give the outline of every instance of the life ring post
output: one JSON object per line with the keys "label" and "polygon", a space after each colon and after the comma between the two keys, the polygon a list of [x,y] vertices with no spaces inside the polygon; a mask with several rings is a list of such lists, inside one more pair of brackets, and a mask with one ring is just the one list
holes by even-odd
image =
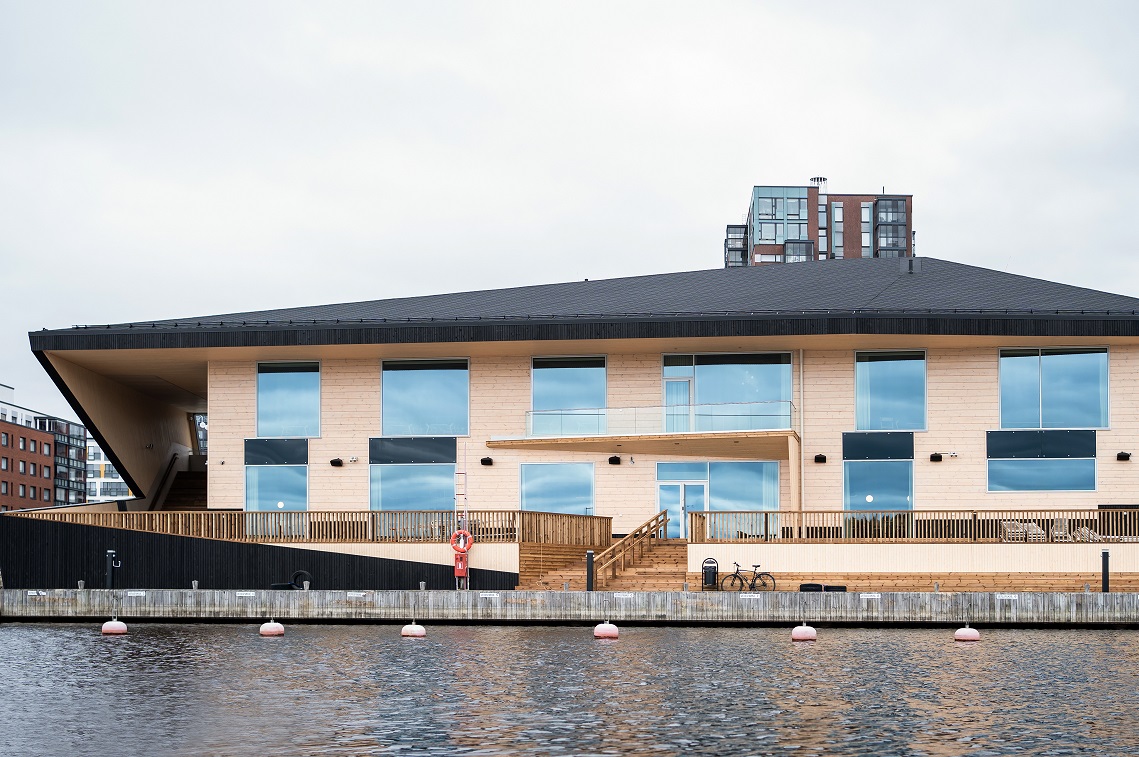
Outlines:
{"label": "life ring post", "polygon": [[454,551],[461,554],[467,553],[474,544],[474,539],[471,533],[464,529],[458,529],[450,536],[450,544]]}

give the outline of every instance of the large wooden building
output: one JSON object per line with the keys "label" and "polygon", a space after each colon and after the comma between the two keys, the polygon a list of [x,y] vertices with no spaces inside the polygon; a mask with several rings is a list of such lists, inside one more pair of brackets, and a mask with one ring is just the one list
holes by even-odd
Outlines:
{"label": "large wooden building", "polygon": [[[371,513],[537,512],[611,519],[611,532],[622,536],[665,511],[668,537],[687,540],[688,572],[694,575],[705,557],[763,566],[793,576],[995,573],[1086,575],[1096,570],[1103,546],[1116,550],[1116,569],[1139,573],[1139,553],[1129,507],[1139,503],[1139,399],[1139,299],[934,259],[829,259],[792,265],[738,268],[33,332],[30,346],[138,498],[122,506],[131,511],[167,510],[177,471],[205,470],[204,510],[277,513]],[[376,536],[308,547],[438,565],[451,560],[445,539],[382,539]],[[486,545],[472,552],[472,566],[525,575],[526,550]],[[208,460],[200,455],[194,417],[208,417]]]}

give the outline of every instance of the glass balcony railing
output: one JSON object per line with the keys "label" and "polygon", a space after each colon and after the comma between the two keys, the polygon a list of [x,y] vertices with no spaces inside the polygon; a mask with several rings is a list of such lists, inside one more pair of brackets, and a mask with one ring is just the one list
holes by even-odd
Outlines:
{"label": "glass balcony railing", "polygon": [[608,436],[670,434],[771,430],[791,430],[795,419],[795,407],[791,401],[768,401],[694,405],[672,405],[617,408],[594,408],[530,411],[526,415],[526,437]]}

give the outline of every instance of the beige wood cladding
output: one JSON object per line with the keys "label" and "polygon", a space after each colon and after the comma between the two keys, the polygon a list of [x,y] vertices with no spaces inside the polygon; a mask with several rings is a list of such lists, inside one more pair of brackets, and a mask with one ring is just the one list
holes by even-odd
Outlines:
{"label": "beige wood cladding", "polygon": [[[305,543],[304,549],[423,563],[442,565],[453,565],[455,553],[449,544],[398,543],[370,544]],[[499,571],[513,573],[519,572],[519,560],[520,544],[477,544],[469,553],[469,566],[474,569]],[[280,544],[289,547],[296,548],[298,544]],[[585,550],[581,547],[574,549]]]}
{"label": "beige wood cladding", "polygon": [[[982,346],[963,346],[962,338],[862,337],[848,339],[851,349],[811,349],[793,352],[793,398],[803,437],[797,460],[780,460],[780,504],[782,509],[833,510],[843,508],[842,432],[855,431],[854,343],[861,349],[925,349],[927,354],[927,430],[915,433],[914,497],[915,509],[1030,509],[1095,506],[1100,503],[1139,504],[1139,463],[1115,461],[1115,451],[1135,451],[1139,435],[1139,347],[1117,344],[1110,349],[1110,429],[1098,432],[1098,490],[1094,492],[988,493],[985,431],[999,429],[999,348],[1041,344],[1042,339],[973,340]],[[530,355],[518,354],[516,345],[502,345],[502,354],[489,354],[488,345],[453,345],[444,356],[470,358],[470,436],[458,439],[459,504],[481,509],[519,508],[521,463],[586,462],[594,463],[595,514],[612,516],[615,533],[626,533],[657,512],[655,462],[686,459],[683,455],[631,454],[619,448],[591,452],[486,447],[490,438],[523,438],[531,395]],[[364,509],[368,507],[368,438],[380,435],[380,362],[378,358],[322,359],[321,436],[310,441],[309,508],[316,510]],[[244,501],[243,439],[255,436],[256,360],[209,362],[210,463],[209,468],[209,507],[242,509]],[[607,400],[609,407],[657,406],[662,403],[661,354],[678,351],[665,339],[657,352],[607,353]],[[596,354],[623,346],[607,341],[591,354],[588,343],[532,345],[533,355]],[[787,341],[733,339],[734,351],[767,351]],[[610,454],[622,455],[621,466],[606,463]],[[928,461],[932,451],[945,454],[940,464]],[[338,456],[347,462],[335,469],[326,462]],[[801,502],[797,490],[801,460],[803,483]],[[818,452],[828,456],[825,465],[812,462]],[[495,461],[491,467],[478,464],[487,455]],[[634,346],[643,351],[650,343],[642,339]],[[1057,339],[1055,346],[1075,343]]]}
{"label": "beige wood cladding", "polygon": [[730,574],[736,561],[748,572],[753,564],[761,564],[760,570],[773,573],[778,581],[781,574],[846,574],[877,573],[881,574],[972,573],[1098,573],[1101,568],[1101,550],[1109,550],[1111,572],[1139,573],[1139,544],[929,544],[831,544],[718,545],[696,544],[688,546],[688,572],[699,572],[702,561],[709,557],[717,559],[721,574]]}

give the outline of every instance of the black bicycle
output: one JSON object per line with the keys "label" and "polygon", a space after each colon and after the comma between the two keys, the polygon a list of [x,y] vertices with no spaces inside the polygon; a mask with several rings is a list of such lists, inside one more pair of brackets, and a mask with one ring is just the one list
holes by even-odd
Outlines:
{"label": "black bicycle", "polygon": [[734,573],[724,577],[721,582],[720,587],[722,591],[742,591],[746,589],[753,591],[774,591],[776,586],[774,577],[769,572],[758,572],[759,565],[754,565],[750,578],[741,572],[740,563],[734,563],[736,569]]}

